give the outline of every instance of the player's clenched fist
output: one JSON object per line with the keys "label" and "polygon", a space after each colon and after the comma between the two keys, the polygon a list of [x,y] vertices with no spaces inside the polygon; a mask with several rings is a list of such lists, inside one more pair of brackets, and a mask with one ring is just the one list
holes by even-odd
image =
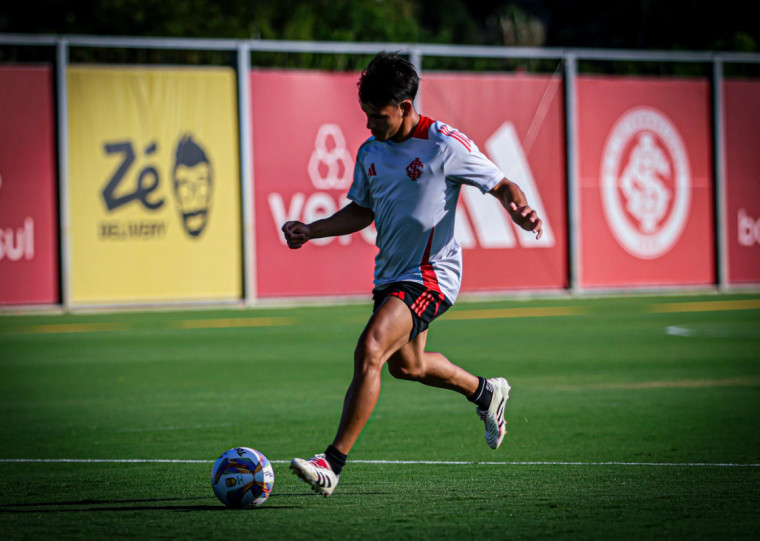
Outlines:
{"label": "player's clenched fist", "polygon": [[310,239],[310,229],[308,225],[298,221],[289,221],[282,226],[282,230],[289,248],[294,249],[298,249]]}

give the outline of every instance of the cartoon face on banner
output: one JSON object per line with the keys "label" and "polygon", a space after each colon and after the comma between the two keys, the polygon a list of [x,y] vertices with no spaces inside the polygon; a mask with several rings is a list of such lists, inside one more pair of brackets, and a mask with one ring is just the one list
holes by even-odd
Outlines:
{"label": "cartoon face on banner", "polygon": [[622,247],[634,256],[644,259],[656,258],[668,252],[679,238],[686,223],[690,207],[691,179],[689,160],[683,140],[674,124],[661,112],[651,108],[641,107],[626,112],[618,121],[610,133],[602,153],[601,184],[603,208],[611,230]]}
{"label": "cartoon face on banner", "polygon": [[174,193],[185,230],[191,236],[198,237],[203,231],[207,223],[210,209],[213,183],[212,166],[203,148],[193,139],[192,135],[186,134],[178,143],[175,154],[175,164],[173,170]]}

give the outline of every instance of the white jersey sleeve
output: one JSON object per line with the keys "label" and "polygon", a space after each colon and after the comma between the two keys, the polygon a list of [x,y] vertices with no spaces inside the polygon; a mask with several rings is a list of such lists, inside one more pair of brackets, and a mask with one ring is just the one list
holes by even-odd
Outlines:
{"label": "white jersey sleeve", "polygon": [[442,135],[441,140],[445,146],[448,156],[444,163],[444,174],[449,180],[478,188],[484,194],[488,192],[505,177],[495,164],[480,151],[477,145],[464,134],[445,124],[438,122],[438,133]]}
{"label": "white jersey sleeve", "polygon": [[[369,180],[367,173],[363,167],[355,167],[353,173],[353,182],[347,195],[348,199],[365,208],[372,208],[372,201],[370,189]],[[361,164],[363,155],[366,151],[367,144],[374,139],[372,137],[362,145],[357,153],[356,163]]]}

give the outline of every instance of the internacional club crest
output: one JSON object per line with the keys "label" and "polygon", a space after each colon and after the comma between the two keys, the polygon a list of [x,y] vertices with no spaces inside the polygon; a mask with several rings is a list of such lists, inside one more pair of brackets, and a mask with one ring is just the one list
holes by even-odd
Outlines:
{"label": "internacional club crest", "polygon": [[425,166],[417,156],[406,168],[406,172],[409,178],[414,182],[422,175],[422,170]]}
{"label": "internacional club crest", "polygon": [[606,219],[618,243],[628,252],[641,259],[652,259],[660,257],[670,251],[681,235],[686,224],[690,208],[691,176],[688,157],[682,138],[673,123],[661,112],[651,108],[641,107],[627,111],[617,122],[608,136],[602,156],[601,177],[601,196]]}

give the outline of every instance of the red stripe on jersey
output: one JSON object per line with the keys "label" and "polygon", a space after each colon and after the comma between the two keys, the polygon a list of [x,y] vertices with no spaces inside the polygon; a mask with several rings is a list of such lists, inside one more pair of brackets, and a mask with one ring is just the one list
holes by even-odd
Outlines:
{"label": "red stripe on jersey", "polygon": [[444,125],[439,130],[443,135],[451,137],[460,142],[469,151],[471,151],[471,143],[469,139],[458,131],[450,129],[448,126]]}
{"label": "red stripe on jersey", "polygon": [[434,232],[434,227],[431,231],[420,266],[421,274],[424,286],[429,289],[440,292],[440,289],[436,275],[432,265],[429,260]]}
{"label": "red stripe on jersey", "polygon": [[463,144],[467,149],[469,151],[471,151],[471,145],[469,140],[462,134],[456,130],[452,130],[445,126],[443,126],[440,131],[443,134],[451,137]]}
{"label": "red stripe on jersey", "polygon": [[413,138],[425,139],[429,139],[429,128],[435,121],[427,117],[421,115],[419,122],[414,131],[412,135]]}

